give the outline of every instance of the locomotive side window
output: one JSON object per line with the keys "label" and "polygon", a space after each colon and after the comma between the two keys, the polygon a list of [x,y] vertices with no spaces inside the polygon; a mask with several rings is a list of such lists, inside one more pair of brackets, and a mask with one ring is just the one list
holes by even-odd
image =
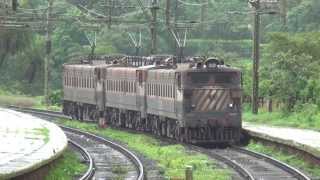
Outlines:
{"label": "locomotive side window", "polygon": [[84,79],[81,75],[80,80],[81,78],[80,84],[81,82],[80,87],[83,88],[84,86]]}
{"label": "locomotive side window", "polygon": [[87,80],[87,88],[91,88],[90,85],[90,80],[88,76],[86,80]]}
{"label": "locomotive side window", "polygon": [[131,93],[132,92],[131,87],[131,82],[130,80],[127,84],[127,92]]}
{"label": "locomotive side window", "polygon": [[155,95],[154,94],[154,87],[152,83],[151,85],[151,96]]}
{"label": "locomotive side window", "polygon": [[156,96],[159,96],[160,94],[160,88],[159,84],[156,84]]}
{"label": "locomotive side window", "polygon": [[[79,77],[78,76],[75,77],[75,87],[78,87],[78,84],[79,84]],[[77,75],[77,74],[76,74]]]}
{"label": "locomotive side window", "polygon": [[116,90],[114,91],[118,92],[119,90],[119,81],[117,80],[115,81],[116,85]]}
{"label": "locomotive side window", "polygon": [[81,86],[81,79],[79,75],[80,75],[78,72],[77,80],[78,78],[77,87],[80,88]]}
{"label": "locomotive side window", "polygon": [[116,92],[118,92],[120,88],[118,87],[120,87],[119,82],[120,81],[116,80]]}
{"label": "locomotive side window", "polygon": [[73,73],[72,80],[72,87],[75,87],[75,78]]}

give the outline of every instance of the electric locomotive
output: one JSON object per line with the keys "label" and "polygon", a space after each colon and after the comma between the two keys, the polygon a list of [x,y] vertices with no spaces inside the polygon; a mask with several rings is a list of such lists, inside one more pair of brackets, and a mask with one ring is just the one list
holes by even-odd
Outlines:
{"label": "electric locomotive", "polygon": [[[208,59],[203,61],[174,64],[174,58],[166,56],[155,60],[151,57],[141,58],[156,63],[141,63],[145,66],[137,66],[124,60],[133,58],[122,58],[112,64],[64,64],[64,114],[73,116],[75,119],[95,121],[99,120],[115,127],[128,128],[143,131],[189,143],[198,144],[238,143],[240,139],[241,121],[241,73],[238,69],[227,66],[215,59]],[[89,96],[91,100],[86,100]]]}

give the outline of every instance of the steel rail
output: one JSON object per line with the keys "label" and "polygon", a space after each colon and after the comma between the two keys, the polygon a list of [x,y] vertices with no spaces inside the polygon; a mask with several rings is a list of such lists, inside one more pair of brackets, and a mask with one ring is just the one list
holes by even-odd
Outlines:
{"label": "steel rail", "polygon": [[207,151],[206,149],[205,153],[210,156],[224,163],[233,169],[237,172],[244,178],[248,180],[255,180],[254,176],[244,167],[235,161],[233,161],[217,153],[211,151]]}
{"label": "steel rail", "polygon": [[[138,174],[137,180],[143,180],[144,178],[144,168],[142,163],[138,157],[133,153],[129,150],[122,146],[109,140],[91,133],[86,132],[76,129],[60,125],[59,126],[64,130],[66,130],[70,132],[81,134],[105,144],[117,150],[123,154],[131,160],[136,167],[139,173]],[[33,114],[42,115],[57,118],[63,118],[70,119],[70,117],[68,116],[63,115],[61,112],[55,111],[41,110],[29,108],[25,108],[13,106],[9,106],[8,108],[22,112]]]}
{"label": "steel rail", "polygon": [[310,180],[312,179],[297,169],[287,164],[267,155],[253,151],[239,147],[234,146],[233,149],[234,150],[251,156],[255,157],[259,159],[262,159],[267,162],[276,166],[293,175],[300,180]]}
{"label": "steel rail", "polygon": [[92,178],[94,174],[95,170],[94,166],[94,162],[91,156],[87,150],[74,141],[70,140],[68,140],[69,144],[70,144],[77,149],[84,158],[89,165],[88,169],[87,170],[82,177],[79,178],[79,180],[88,180]]}

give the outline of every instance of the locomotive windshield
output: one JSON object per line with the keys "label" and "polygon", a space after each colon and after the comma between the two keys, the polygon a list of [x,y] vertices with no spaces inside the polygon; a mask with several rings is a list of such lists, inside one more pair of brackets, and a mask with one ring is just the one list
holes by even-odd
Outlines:
{"label": "locomotive windshield", "polygon": [[207,72],[193,72],[195,73],[190,73],[188,74],[192,83],[195,84],[207,84],[211,85],[216,84],[228,84],[233,83],[236,79],[236,73],[229,73],[221,72],[217,73]]}

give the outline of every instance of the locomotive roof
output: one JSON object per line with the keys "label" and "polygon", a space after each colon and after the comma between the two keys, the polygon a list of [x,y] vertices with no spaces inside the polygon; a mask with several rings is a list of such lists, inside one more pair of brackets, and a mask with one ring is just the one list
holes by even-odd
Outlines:
{"label": "locomotive roof", "polygon": [[217,67],[213,68],[199,67],[201,68],[194,67],[190,67],[189,64],[180,64],[182,65],[178,65],[177,71],[181,72],[185,71],[183,72],[240,72],[240,70],[239,68],[231,67],[224,65],[218,65]]}
{"label": "locomotive roof", "polygon": [[239,68],[231,67],[224,65],[219,65],[215,68],[210,68],[202,67],[200,68],[192,67],[191,68],[189,63],[182,63],[184,64],[179,64],[178,63],[177,68],[169,67],[152,65],[139,67],[138,69],[145,70],[154,71],[158,71],[166,72],[170,71],[183,72],[240,72],[240,70]]}
{"label": "locomotive roof", "polygon": [[102,68],[111,66],[111,64],[65,64],[62,66],[68,69],[89,69]]}

